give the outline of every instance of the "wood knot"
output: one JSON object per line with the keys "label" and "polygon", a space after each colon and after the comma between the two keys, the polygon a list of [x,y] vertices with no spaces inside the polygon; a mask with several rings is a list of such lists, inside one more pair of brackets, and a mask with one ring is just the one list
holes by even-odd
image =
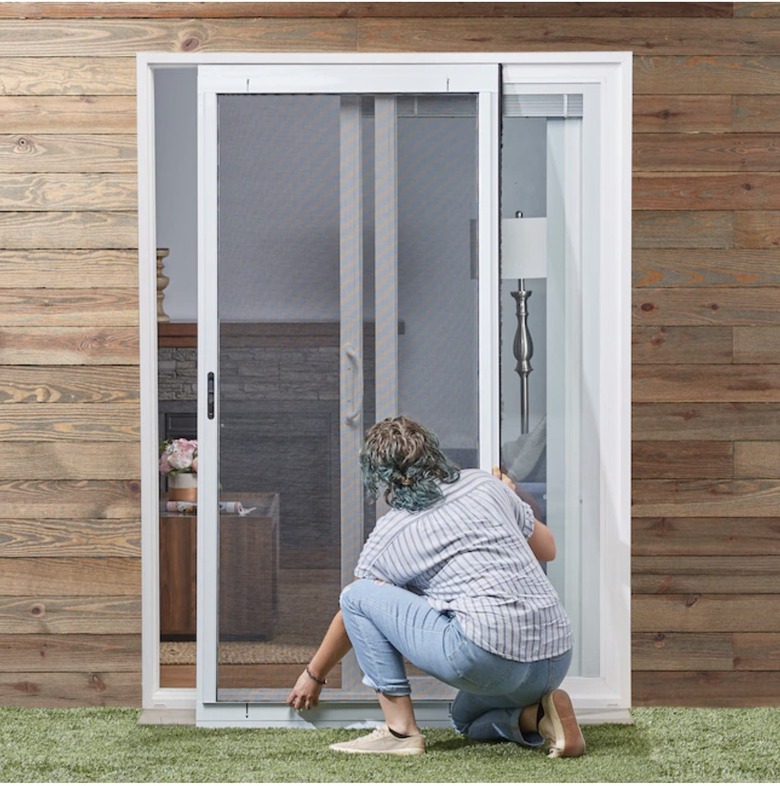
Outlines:
{"label": "wood knot", "polygon": [[667,518],[662,517],[653,523],[652,528],[653,534],[661,538],[665,538],[673,534],[674,526]]}
{"label": "wood knot", "polygon": [[30,607],[29,612],[32,616],[37,617],[43,617],[46,613],[46,609],[44,604],[40,603],[37,603]]}
{"label": "wood knot", "polygon": [[108,690],[106,683],[102,679],[99,674],[95,673],[91,673],[89,676],[89,683],[96,691],[100,693],[104,692]]}
{"label": "wood knot", "polygon": [[18,682],[13,685],[14,690],[18,691],[22,693],[30,695],[39,693],[39,686],[35,683],[26,680],[24,681]]}
{"label": "wood knot", "polygon": [[743,190],[749,191],[753,188],[751,184],[749,183],[743,183],[741,186]]}
{"label": "wood knot", "polygon": [[688,595],[685,600],[685,606],[689,608],[695,605],[699,600],[701,596],[699,595]]}
{"label": "wood knot", "polygon": [[194,36],[189,36],[183,40],[182,45],[182,51],[193,51],[199,48],[200,44],[200,40]]}
{"label": "wood knot", "polygon": [[713,311],[718,311],[720,308],[719,304],[713,303],[708,307]]}
{"label": "wood knot", "polygon": [[665,646],[666,642],[666,635],[663,633],[656,633],[653,637],[653,643],[656,648],[661,648]]}
{"label": "wood knot", "polygon": [[641,304],[640,309],[645,312],[649,312],[655,310],[655,305],[651,303],[645,303]]}

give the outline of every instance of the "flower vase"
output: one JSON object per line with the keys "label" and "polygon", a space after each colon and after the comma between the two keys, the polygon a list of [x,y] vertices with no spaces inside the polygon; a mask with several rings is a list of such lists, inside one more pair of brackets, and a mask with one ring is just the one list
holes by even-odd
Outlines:
{"label": "flower vase", "polygon": [[176,501],[197,502],[197,473],[176,473],[168,476],[168,497],[170,501]]}

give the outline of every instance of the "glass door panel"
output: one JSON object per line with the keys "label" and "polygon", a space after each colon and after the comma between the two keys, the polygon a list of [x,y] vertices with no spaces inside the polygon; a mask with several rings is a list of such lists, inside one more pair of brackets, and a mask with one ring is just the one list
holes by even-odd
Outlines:
{"label": "glass door panel", "polygon": [[476,234],[477,212],[477,99],[472,96],[422,96],[405,98],[399,106],[398,133],[399,202],[399,243],[398,306],[403,332],[399,339],[399,412],[419,421],[438,435],[445,453],[462,467],[478,467],[478,292]]}
{"label": "glass door panel", "polygon": [[593,601],[599,594],[599,521],[598,442],[594,406],[599,394],[593,384],[599,368],[598,345],[583,305],[587,303],[589,313],[598,313],[593,283],[582,276],[582,95],[511,95],[505,102],[502,126],[501,367],[501,464],[517,481],[521,493],[555,534],[559,555],[546,569],[571,618],[576,643],[569,677],[597,676],[599,672],[599,605]]}

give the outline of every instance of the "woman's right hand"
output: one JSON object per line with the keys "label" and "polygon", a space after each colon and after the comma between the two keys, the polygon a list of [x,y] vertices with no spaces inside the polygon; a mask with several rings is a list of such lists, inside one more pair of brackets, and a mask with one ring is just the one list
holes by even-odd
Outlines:
{"label": "woman's right hand", "polygon": [[498,466],[492,468],[492,474],[499,479],[509,488],[513,491],[516,491],[516,485],[514,480],[507,474],[503,472]]}
{"label": "woman's right hand", "polygon": [[317,706],[319,701],[319,697],[323,686],[311,679],[305,669],[299,677],[287,698],[287,703],[292,707],[299,710],[310,709]]}
{"label": "woman's right hand", "polygon": [[344,625],[342,613],[338,611],[334,616],[320,646],[312,659],[297,680],[286,700],[288,705],[299,710],[310,709],[318,705],[325,678],[342,658],[351,650],[351,644]]}

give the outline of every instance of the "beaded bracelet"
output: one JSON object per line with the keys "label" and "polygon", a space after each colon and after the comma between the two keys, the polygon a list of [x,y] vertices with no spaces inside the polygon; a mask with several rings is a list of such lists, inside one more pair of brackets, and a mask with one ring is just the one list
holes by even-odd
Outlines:
{"label": "beaded bracelet", "polygon": [[321,679],[314,675],[308,666],[306,666],[305,670],[309,678],[318,684],[322,686],[327,685],[327,679]]}

